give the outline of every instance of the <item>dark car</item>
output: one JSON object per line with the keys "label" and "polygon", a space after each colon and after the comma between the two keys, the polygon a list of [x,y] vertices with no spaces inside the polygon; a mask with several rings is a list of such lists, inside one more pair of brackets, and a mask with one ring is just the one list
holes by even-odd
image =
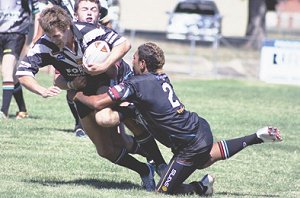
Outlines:
{"label": "dark car", "polygon": [[187,39],[189,40],[193,39],[195,40],[210,41],[214,41],[221,33],[221,22],[222,18],[216,5],[214,1],[210,0],[186,0],[182,1],[179,1],[175,7],[174,11],[169,15],[169,21],[166,34],[168,39],[179,39],[183,40]]}

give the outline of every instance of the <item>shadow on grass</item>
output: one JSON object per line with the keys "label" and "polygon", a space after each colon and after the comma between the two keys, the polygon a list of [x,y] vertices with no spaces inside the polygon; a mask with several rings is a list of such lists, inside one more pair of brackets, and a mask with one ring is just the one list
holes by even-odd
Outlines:
{"label": "shadow on grass", "polygon": [[116,182],[108,180],[88,179],[77,179],[75,180],[68,181],[60,180],[27,180],[24,182],[36,183],[45,186],[52,186],[54,187],[62,185],[73,185],[80,186],[78,185],[87,186],[91,186],[98,189],[126,189],[141,188],[141,186],[139,185],[134,184],[130,182],[124,181],[120,182]]}
{"label": "shadow on grass", "polygon": [[213,194],[220,195],[232,196],[241,197],[245,196],[250,197],[248,196],[255,197],[279,197],[279,195],[262,194],[258,194],[242,193],[238,193],[222,192],[217,192]]}

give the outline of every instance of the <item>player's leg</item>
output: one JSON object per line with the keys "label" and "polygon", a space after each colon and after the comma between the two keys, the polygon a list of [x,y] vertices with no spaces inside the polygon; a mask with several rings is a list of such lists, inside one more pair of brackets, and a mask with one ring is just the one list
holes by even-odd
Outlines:
{"label": "player's leg", "polygon": [[[24,98],[23,91],[21,84],[19,82],[18,78],[14,75],[14,83],[15,83],[13,95],[15,99],[19,109],[19,112],[16,113],[16,119],[20,119],[27,118],[28,116]],[[13,39],[15,39],[17,43],[15,47],[15,50],[16,60],[18,60],[23,50],[26,51],[27,47],[25,43],[26,43],[28,37],[20,34],[16,34],[18,35]],[[14,69],[14,74],[16,73],[17,68],[17,64],[15,64]]]}
{"label": "player's leg", "polygon": [[14,82],[13,77],[14,73],[14,66],[16,63],[16,57],[12,54],[5,54],[3,55],[2,64],[2,77],[3,75],[2,84],[2,102],[1,111],[4,115],[4,116],[8,117],[8,114],[9,108],[13,94],[14,88]]}
{"label": "player's leg", "polygon": [[[146,153],[147,162],[148,161],[153,161],[155,165],[156,171],[159,175],[160,176],[161,176],[165,169],[167,165],[163,157],[155,140],[151,134],[146,130],[144,126],[143,126],[134,119],[129,118],[124,120],[124,122],[126,126],[134,135],[134,137],[137,143],[136,145],[144,152]],[[135,148],[137,148],[136,147],[132,147]]]}
{"label": "player's leg", "polygon": [[[155,162],[157,170],[162,169],[162,167],[166,165],[166,163],[161,153],[155,140],[146,130],[142,125],[137,123],[134,119],[129,118],[124,120],[126,127],[134,134],[134,138],[124,132],[124,131],[120,133],[123,138],[124,142],[129,153],[142,155],[147,158],[148,161],[152,160]],[[97,122],[100,126],[104,126],[106,127],[119,125],[119,128],[121,128],[120,121],[122,116],[120,112],[116,111],[111,108],[106,108],[97,112],[95,116]],[[119,107],[116,109],[124,109],[127,107]],[[135,113],[130,113],[135,116]],[[147,154],[146,156],[145,151]],[[156,171],[159,172],[161,171]]]}
{"label": "player's leg", "polygon": [[[212,195],[213,191],[213,187],[214,179],[211,175],[206,175],[199,181],[194,181],[189,184],[183,184],[183,183],[196,169],[196,167],[188,163],[185,163],[185,161],[181,161],[177,158],[172,158],[165,173],[161,178],[156,188],[156,191],[161,193],[168,194],[176,194],[176,195],[180,194],[185,195],[189,194],[208,195]],[[207,153],[203,155],[209,155],[209,152],[207,152]]]}
{"label": "player's leg", "polygon": [[138,173],[142,177],[143,184],[147,191],[153,191],[155,187],[154,176],[150,165],[148,165],[139,161],[130,155],[128,153],[123,141],[122,137],[117,132],[117,127],[102,127],[97,124],[95,120],[95,116],[93,112],[81,119],[82,123],[87,135],[88,135],[96,147],[98,153],[101,157],[105,158],[114,163],[132,170]]}
{"label": "player's leg", "polygon": [[256,144],[260,144],[266,142],[271,141],[273,142],[282,141],[280,134],[280,130],[275,127],[265,127],[261,129],[260,129],[255,133],[250,135],[238,138],[226,140],[222,140],[217,142],[213,144],[213,147],[210,154],[211,158],[209,162],[202,167],[203,168],[207,167],[220,160],[225,160],[231,157],[237,153],[241,151],[248,146]]}
{"label": "player's leg", "polygon": [[200,120],[198,132],[192,141],[184,147],[180,148],[174,148],[173,151],[177,156],[173,157],[168,166],[166,173],[162,176],[160,181],[156,189],[159,192],[171,194],[188,194],[195,193],[201,195],[211,195],[213,191],[212,189],[214,180],[212,176],[208,175],[204,176],[200,181],[194,181],[189,184],[183,184],[184,181],[197,169],[207,163],[210,158],[210,154],[213,143],[213,137],[211,132],[210,127],[206,120],[200,118]]}
{"label": "player's leg", "polygon": [[3,92],[2,97],[2,103],[1,112],[6,116],[8,116],[9,107],[11,102],[12,96],[15,95],[16,101],[19,107],[20,112],[21,111],[25,111],[26,112],[25,102],[24,101],[22,89],[19,83],[15,85],[15,79],[16,63],[19,56],[21,52],[23,46],[25,42],[25,35],[15,34],[7,34],[6,37],[6,43],[3,43],[3,47],[2,72],[2,81],[3,87],[2,85]]}
{"label": "player's leg", "polygon": [[81,137],[85,136],[85,131],[84,131],[80,121],[79,116],[76,109],[76,106],[73,100],[72,100],[75,93],[74,90],[67,90],[66,98],[67,102],[68,105],[73,117],[75,121],[75,123],[74,132],[77,137]]}

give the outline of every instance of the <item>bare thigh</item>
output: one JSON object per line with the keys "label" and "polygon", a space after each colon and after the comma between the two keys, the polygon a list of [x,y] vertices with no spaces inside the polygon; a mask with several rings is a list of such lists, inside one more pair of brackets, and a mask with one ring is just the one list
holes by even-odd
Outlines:
{"label": "bare thigh", "polygon": [[117,131],[117,127],[102,127],[97,124],[95,118],[95,114],[96,113],[92,112],[91,113],[82,119],[81,120],[84,129],[87,134],[96,147],[97,152],[100,156],[105,158],[111,161],[115,161],[117,159],[125,145],[123,138],[121,136]]}

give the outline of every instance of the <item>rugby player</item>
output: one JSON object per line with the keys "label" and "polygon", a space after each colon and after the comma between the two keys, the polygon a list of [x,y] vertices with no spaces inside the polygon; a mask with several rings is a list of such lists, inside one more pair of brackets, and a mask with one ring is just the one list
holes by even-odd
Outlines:
{"label": "rugby player", "polygon": [[[111,49],[110,55],[102,65],[103,71],[107,71],[109,67],[122,58],[130,48],[128,40],[106,27],[97,28],[92,24],[77,22],[73,24],[71,18],[66,11],[57,6],[43,10],[39,20],[40,25],[45,33],[35,44],[29,51],[19,66],[16,74],[19,78],[20,83],[29,90],[45,98],[55,96],[59,94],[61,90],[58,86],[53,86],[46,88],[40,85],[35,78],[40,68],[49,65],[53,65],[66,80],[63,86],[66,89],[72,88],[81,90],[88,95],[99,93],[107,90],[102,88],[109,85],[110,80],[108,76],[104,73],[92,76],[86,73],[82,65],[82,57],[85,49],[93,42],[99,40],[106,40]],[[154,190],[155,186],[153,169],[150,165],[139,161],[129,154],[123,139],[117,132],[117,127],[102,127],[97,124],[95,120],[95,111],[77,101],[76,107],[83,126],[87,134],[96,147],[98,154],[114,163],[132,170],[138,173],[141,177],[143,184],[147,191]],[[71,87],[67,84],[73,80],[80,79]]]}
{"label": "rugby player", "polygon": [[[119,123],[119,129],[120,133],[123,137],[126,145],[127,150],[131,153],[138,153],[144,155],[147,159],[155,164],[155,168],[158,174],[161,174],[161,170],[167,165],[160,151],[156,142],[152,136],[147,131],[144,127],[137,122],[135,118],[133,119],[128,119],[124,120],[126,125],[134,135],[134,138],[130,136],[125,133],[123,123],[120,123],[118,115],[114,115],[111,108],[106,108],[100,111],[97,111],[95,115],[97,123],[101,126],[106,127],[110,127],[115,126]],[[86,22],[94,24],[101,28],[100,24],[98,24],[98,19],[100,19],[100,23],[102,18],[108,13],[104,11],[106,10],[99,5],[103,3],[102,1],[94,0],[77,0],[74,6],[74,16],[78,22]],[[115,85],[121,82],[129,77],[133,75],[131,67],[121,58],[115,65],[116,72],[114,71],[109,72],[110,80],[110,85]],[[65,87],[68,83],[62,75],[58,74],[55,77],[55,84],[62,89],[68,89],[68,97],[70,101],[73,99],[75,89],[70,89],[70,87]],[[69,83],[77,86],[77,79],[75,79]],[[101,13],[104,12],[104,15]]]}
{"label": "rugby player", "polygon": [[188,111],[178,98],[168,77],[163,71],[163,67],[165,60],[163,50],[159,48],[156,44],[150,42],[140,45],[134,55],[132,63],[135,74],[134,76],[115,86],[110,87],[107,93],[92,96],[88,96],[83,92],[79,91],[75,96],[74,100],[79,101],[95,109],[101,109],[116,102],[123,101],[133,102],[144,118],[144,124],[158,141],[166,146],[171,148],[174,155],[168,165],[156,188],[157,192],[169,194],[186,194],[195,193],[201,195],[212,195],[213,189],[214,177],[208,174],[203,177],[200,181],[195,181],[188,184],[182,184],[196,169],[202,169],[208,167],[217,161],[228,159],[248,146],[269,141],[281,141],[280,131],[275,127],[265,127],[250,135],[243,137],[227,140],[223,140],[213,143],[213,136],[208,122],[197,114],[193,112]]}

